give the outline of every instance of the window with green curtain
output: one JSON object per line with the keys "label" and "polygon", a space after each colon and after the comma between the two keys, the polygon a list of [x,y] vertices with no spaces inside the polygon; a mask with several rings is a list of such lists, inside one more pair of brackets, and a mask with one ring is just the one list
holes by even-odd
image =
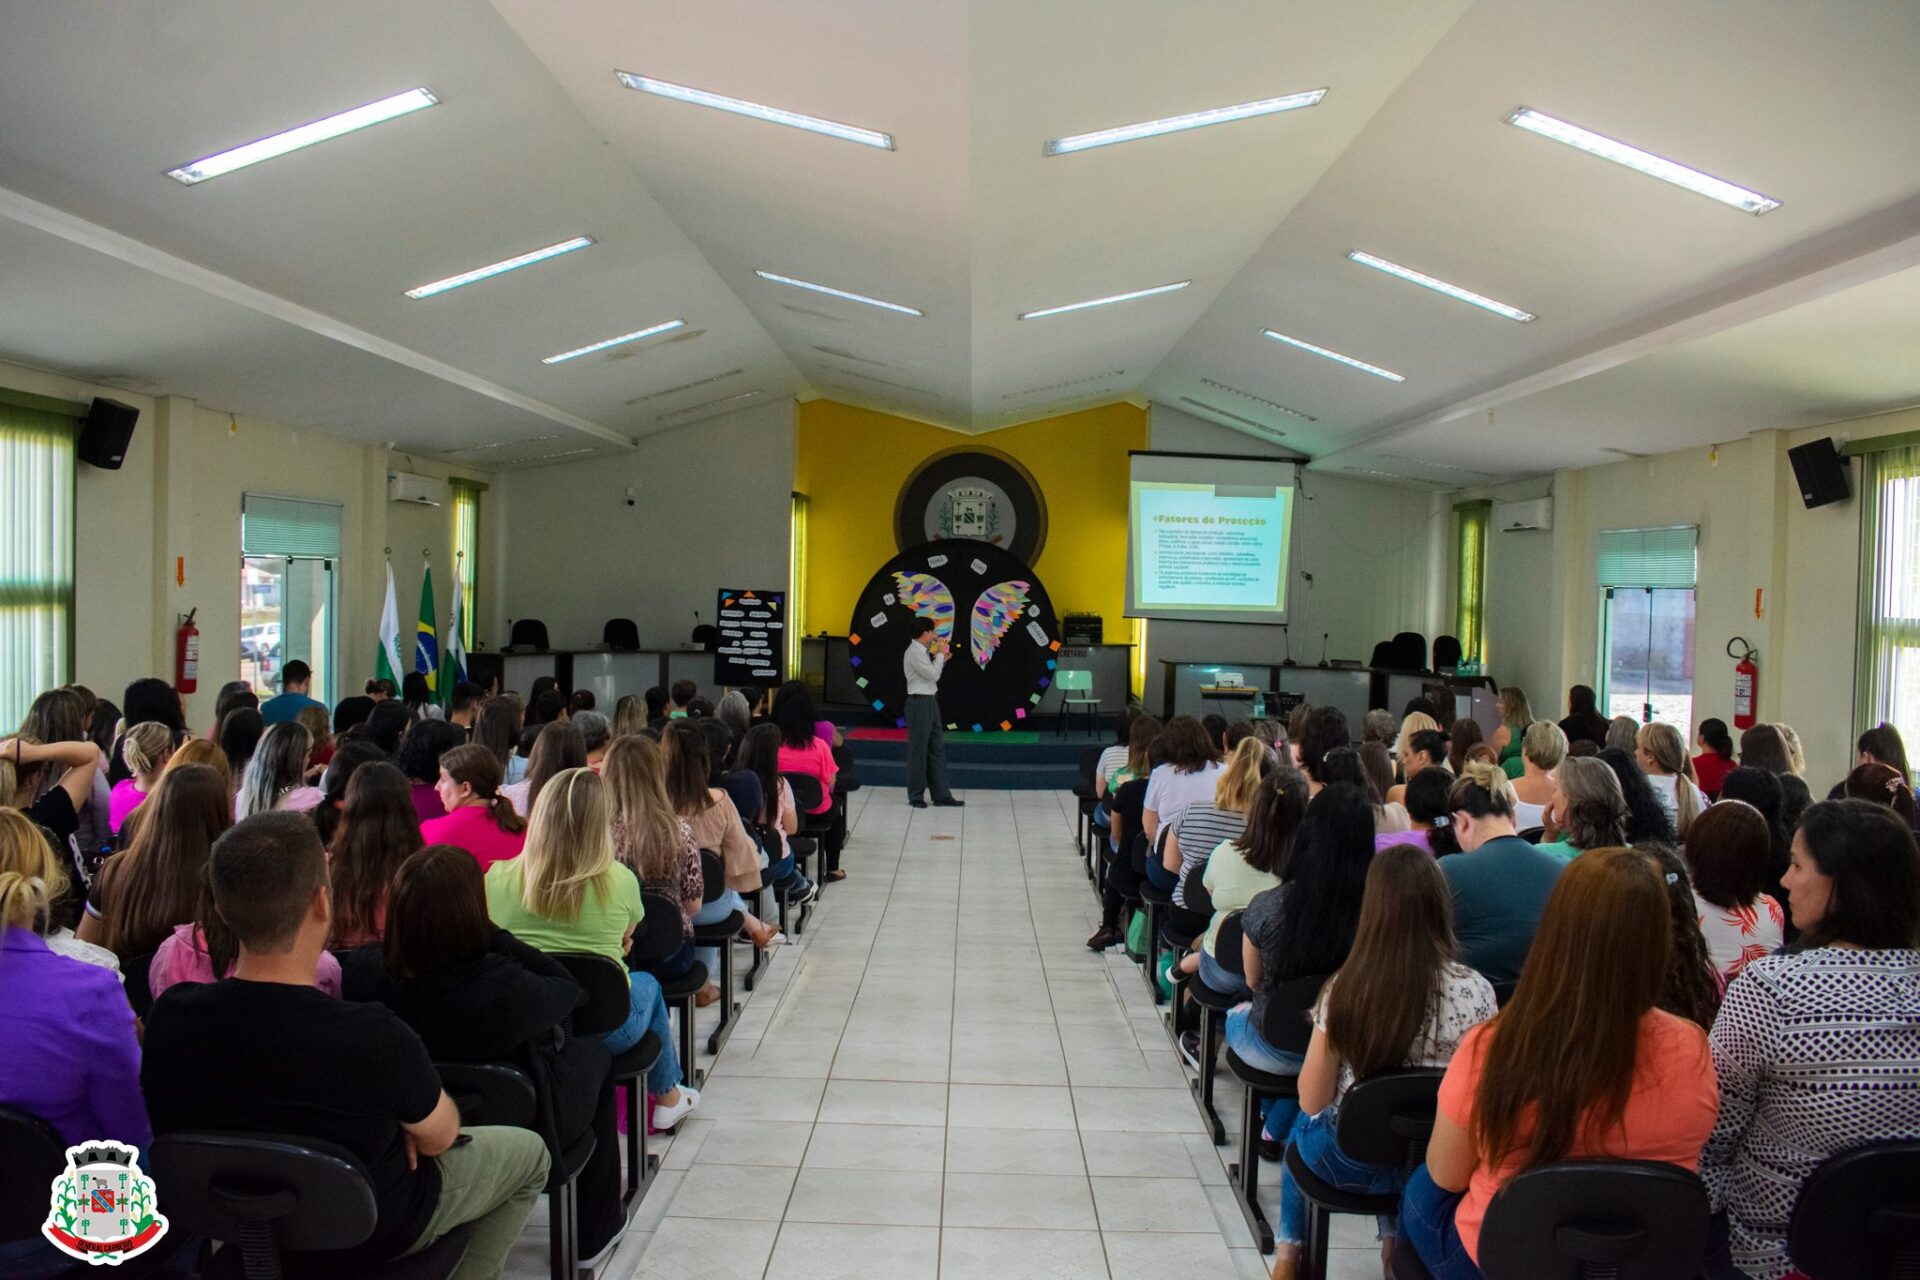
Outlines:
{"label": "window with green curtain", "polygon": [[791,497],[789,585],[786,645],[786,667],[789,678],[798,678],[802,668],[802,642],[806,633],[807,536],[809,501],[807,494],[792,492]]}
{"label": "window with green curtain", "polygon": [[460,572],[461,592],[462,646],[469,653],[474,645],[475,607],[477,598],[478,556],[478,527],[481,495],[488,486],[460,477],[451,477],[449,483],[452,491],[453,541],[455,560]]}
{"label": "window with green curtain", "polygon": [[1654,528],[1602,530],[1599,536],[1597,580],[1600,587],[1695,588],[1697,572],[1697,525]]}
{"label": "window with green curtain", "polygon": [[1860,495],[1861,507],[1860,610],[1856,672],[1856,730],[1863,730],[1884,722],[1893,724],[1909,744],[1920,739],[1920,577],[1920,444],[1864,454]]}
{"label": "window with green curtain", "polygon": [[0,402],[0,734],[11,733],[38,693],[68,683],[72,677],[75,516],[75,420],[59,413]]}
{"label": "window with green curtain", "polygon": [[1485,604],[1491,500],[1477,500],[1458,504],[1454,507],[1457,517],[1457,583],[1455,636],[1459,642],[1462,661],[1478,662],[1484,669],[1487,658],[1485,647]]}

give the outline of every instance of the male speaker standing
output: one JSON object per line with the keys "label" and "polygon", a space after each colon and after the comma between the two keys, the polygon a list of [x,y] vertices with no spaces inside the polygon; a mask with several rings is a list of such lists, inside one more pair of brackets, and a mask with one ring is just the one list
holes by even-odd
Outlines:
{"label": "male speaker standing", "polygon": [[938,682],[948,657],[946,643],[936,638],[935,621],[925,617],[916,619],[914,638],[903,658],[907,689],[906,716],[908,735],[907,760],[907,786],[911,807],[927,808],[925,795],[930,783],[935,806],[958,807],[965,803],[951,795],[947,780],[942,719],[938,698]]}

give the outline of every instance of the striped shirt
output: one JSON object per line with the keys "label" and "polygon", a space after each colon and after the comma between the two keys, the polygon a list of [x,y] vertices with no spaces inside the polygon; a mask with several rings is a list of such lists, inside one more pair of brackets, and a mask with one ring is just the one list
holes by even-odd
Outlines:
{"label": "striped shirt", "polygon": [[1920,1137],[1920,950],[1860,951],[1831,947],[1753,959],[1730,985],[1710,1037],[1722,1104],[1699,1168],[1716,1206],[1728,1211],[1733,1264],[1756,1280],[1779,1280],[1793,1272],[1785,1240],[1800,1186],[1827,1156],[1870,1142]]}
{"label": "striped shirt", "polygon": [[1186,907],[1185,894],[1189,874],[1200,875],[1212,851],[1221,843],[1236,840],[1245,832],[1245,817],[1241,813],[1220,810],[1211,805],[1189,804],[1173,824],[1181,855],[1180,881],[1172,895],[1176,904]]}

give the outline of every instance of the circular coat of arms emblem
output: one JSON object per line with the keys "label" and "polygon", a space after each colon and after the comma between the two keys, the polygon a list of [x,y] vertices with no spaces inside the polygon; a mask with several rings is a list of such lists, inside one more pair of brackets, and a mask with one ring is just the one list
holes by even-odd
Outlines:
{"label": "circular coat of arms emblem", "polygon": [[921,464],[903,485],[896,508],[894,525],[897,549],[903,551],[927,542],[963,539],[989,543],[1029,566],[1038,560],[1046,539],[1046,508],[1038,484],[1018,461],[994,449],[966,446],[936,454]]}

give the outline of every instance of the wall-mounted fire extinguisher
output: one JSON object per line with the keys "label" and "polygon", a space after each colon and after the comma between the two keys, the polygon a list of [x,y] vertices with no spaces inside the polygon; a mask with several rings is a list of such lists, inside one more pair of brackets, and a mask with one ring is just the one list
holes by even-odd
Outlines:
{"label": "wall-mounted fire extinguisher", "polygon": [[1757,723],[1756,709],[1758,668],[1755,661],[1759,653],[1742,637],[1736,636],[1729,640],[1726,651],[1728,656],[1738,658],[1734,670],[1734,727],[1742,730],[1753,727]]}
{"label": "wall-mounted fire extinguisher", "polygon": [[200,632],[193,622],[197,609],[189,611],[176,631],[176,659],[175,688],[182,696],[197,692],[197,675],[199,658]]}

